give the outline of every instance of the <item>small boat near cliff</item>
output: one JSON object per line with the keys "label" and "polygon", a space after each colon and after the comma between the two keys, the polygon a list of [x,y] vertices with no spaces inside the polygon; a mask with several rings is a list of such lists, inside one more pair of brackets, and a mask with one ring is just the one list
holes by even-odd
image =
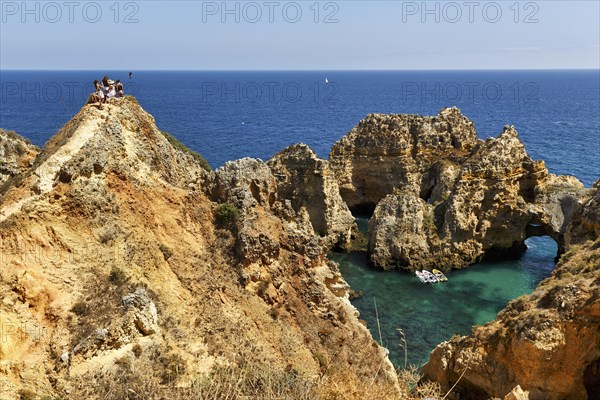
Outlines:
{"label": "small boat near cliff", "polygon": [[429,283],[434,283],[438,282],[438,279],[434,274],[427,270],[421,270],[422,273]]}
{"label": "small boat near cliff", "polygon": [[433,269],[432,272],[438,280],[439,282],[443,282],[448,281],[448,279],[445,275],[444,273],[437,269]]}
{"label": "small boat near cliff", "polygon": [[422,283],[427,283],[429,282],[422,272],[418,270],[416,271],[415,272],[416,275]]}
{"label": "small boat near cliff", "polygon": [[419,270],[415,271],[416,276],[420,279],[422,283],[435,283],[439,281],[439,279],[434,274],[429,271],[426,270],[418,271]]}

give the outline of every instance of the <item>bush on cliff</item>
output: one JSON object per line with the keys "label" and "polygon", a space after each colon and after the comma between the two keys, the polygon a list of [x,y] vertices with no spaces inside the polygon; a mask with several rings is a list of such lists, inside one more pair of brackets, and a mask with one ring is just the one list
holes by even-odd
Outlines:
{"label": "bush on cliff", "polygon": [[233,204],[229,203],[225,203],[218,206],[215,215],[215,222],[219,228],[231,228],[235,223],[239,217],[239,211]]}

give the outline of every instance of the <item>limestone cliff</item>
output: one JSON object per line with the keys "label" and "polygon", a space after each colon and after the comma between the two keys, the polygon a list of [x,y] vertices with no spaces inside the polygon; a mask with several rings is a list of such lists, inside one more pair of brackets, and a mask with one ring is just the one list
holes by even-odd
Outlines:
{"label": "limestone cliff", "polygon": [[561,258],[551,277],[543,281],[531,295],[524,296],[511,302],[498,316],[496,320],[481,327],[476,327],[470,336],[454,338],[441,344],[432,352],[430,360],[423,368],[426,378],[441,383],[443,388],[450,388],[467,367],[466,373],[458,383],[455,393],[466,399],[477,399],[501,396],[518,384],[534,399],[594,399],[600,397],[600,282],[600,180],[573,213],[573,220],[567,227],[567,251]]}
{"label": "limestone cliff", "polygon": [[8,179],[22,172],[31,166],[32,161],[40,150],[26,139],[21,137],[14,132],[0,129],[0,195],[2,192],[2,186]]}
{"label": "limestone cliff", "polygon": [[333,146],[329,157],[331,166],[337,178],[342,197],[351,209],[372,211],[377,203],[396,188],[407,188],[425,198],[429,198],[433,193],[437,175],[447,170],[444,164],[460,163],[478,141],[473,123],[456,108],[442,109],[437,116],[426,117],[415,115],[392,115],[370,114]]}
{"label": "limestone cliff", "polygon": [[278,181],[278,191],[280,198],[289,199],[291,206],[298,215],[307,215],[316,234],[324,238],[326,247],[330,248],[336,244],[343,245],[349,241],[354,224],[354,218],[340,195],[337,182],[328,162],[319,158],[308,146],[301,144],[288,147],[273,157],[268,163]]}
{"label": "limestone cliff", "polygon": [[[123,398],[109,391],[113,383],[125,380],[130,388],[151,387],[159,397],[161,387],[187,387],[218,366],[230,365],[242,368],[267,367],[271,374],[285,373],[297,380],[301,377],[315,378],[342,372],[348,380],[378,382],[393,388],[397,380],[385,351],[375,343],[348,301],[347,286],[334,264],[325,259],[326,250],[311,223],[319,214],[326,222],[326,235],[342,232],[350,218],[335,194],[335,186],[324,163],[312,156],[296,165],[291,157],[272,162],[273,170],[261,160],[245,159],[232,162],[215,171],[207,172],[198,158],[157,129],[153,119],[132,99],[125,98],[106,105],[103,110],[86,106],[52,138],[30,167],[11,180],[0,203],[0,278],[2,339],[0,343],[0,398],[12,399],[29,393],[70,398]],[[289,198],[285,183],[273,174],[274,169],[294,179],[313,181],[327,192],[319,209],[307,209],[301,196],[318,195],[307,190]],[[97,382],[101,375],[114,373],[112,380]]]}
{"label": "limestone cliff", "polygon": [[369,250],[371,263],[382,269],[463,268],[488,256],[500,255],[505,256],[517,255],[525,249],[524,242],[527,237],[535,235],[549,235],[556,239],[562,253],[566,227],[584,189],[583,185],[574,177],[559,177],[549,174],[542,161],[533,161],[527,153],[514,128],[508,125],[498,137],[483,141],[476,139],[472,123],[455,108],[442,110],[437,117],[393,116],[369,116],[335,145],[331,154],[331,164],[335,169],[342,196],[354,207],[374,205],[374,213],[369,225]]}

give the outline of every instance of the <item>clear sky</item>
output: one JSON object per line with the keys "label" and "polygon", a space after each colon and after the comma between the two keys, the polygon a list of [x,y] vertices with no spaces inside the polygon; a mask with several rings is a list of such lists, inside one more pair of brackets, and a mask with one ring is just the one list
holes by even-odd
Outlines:
{"label": "clear sky", "polygon": [[25,2],[0,0],[0,69],[80,69],[113,70],[168,69],[298,69],[483,69],[600,68],[600,10],[599,1],[437,1],[275,1],[268,0],[227,2],[217,1],[90,1],[68,0]]}

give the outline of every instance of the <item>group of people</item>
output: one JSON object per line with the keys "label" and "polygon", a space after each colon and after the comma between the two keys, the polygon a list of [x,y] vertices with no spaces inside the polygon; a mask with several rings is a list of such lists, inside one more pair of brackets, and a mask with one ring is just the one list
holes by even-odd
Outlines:
{"label": "group of people", "polygon": [[106,74],[101,81],[94,80],[94,86],[95,90],[90,96],[90,103],[98,103],[100,109],[103,109],[103,104],[107,102],[111,98],[123,97],[124,93],[124,89],[123,85],[120,80],[112,81]]}

